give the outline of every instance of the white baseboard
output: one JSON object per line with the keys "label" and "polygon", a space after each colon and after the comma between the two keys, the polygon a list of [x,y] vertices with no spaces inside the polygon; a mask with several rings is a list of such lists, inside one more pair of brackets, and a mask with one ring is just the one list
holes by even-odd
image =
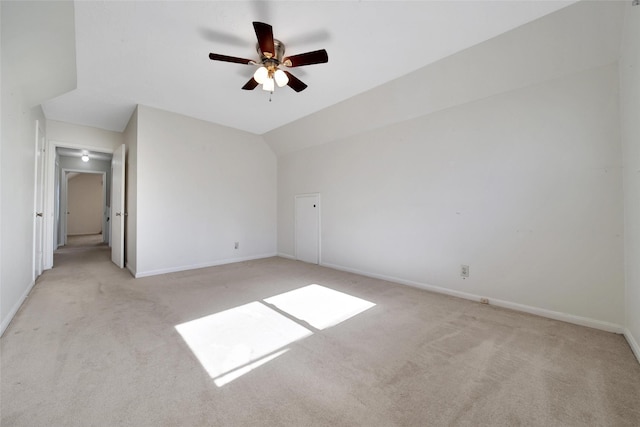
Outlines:
{"label": "white baseboard", "polygon": [[32,289],[35,284],[35,281],[32,281],[23,294],[2,321],[0,325],[0,336],[2,336],[9,325],[24,302],[28,296]]}
{"label": "white baseboard", "polygon": [[625,328],[624,333],[624,335],[632,350],[635,356],[639,363],[640,363],[640,346],[638,342],[637,342],[631,332],[628,328]]}
{"label": "white baseboard", "polygon": [[[621,334],[624,332],[624,328],[620,325],[612,323],[550,310],[492,298],[487,298],[490,305],[506,308],[539,316],[606,331]],[[338,265],[327,263],[323,263],[322,265],[330,268],[397,283],[435,292],[478,302],[485,297],[469,293],[449,289],[422,283],[384,275],[370,273],[363,271]]]}
{"label": "white baseboard", "polygon": [[293,260],[296,260],[295,256],[288,254],[282,253],[278,253],[277,256],[280,257]]}
{"label": "white baseboard", "polygon": [[554,311],[526,305],[505,301],[493,299],[489,299],[489,303],[493,305],[540,316],[552,319],[588,327],[614,333],[621,334],[624,332],[623,326],[612,323],[566,313]]}
{"label": "white baseboard", "polygon": [[275,253],[263,254],[245,257],[232,258],[214,261],[205,263],[181,266],[138,272],[134,274],[134,278],[139,278],[163,274],[197,269],[211,267],[228,264],[240,262],[273,257],[277,256],[276,252]]}

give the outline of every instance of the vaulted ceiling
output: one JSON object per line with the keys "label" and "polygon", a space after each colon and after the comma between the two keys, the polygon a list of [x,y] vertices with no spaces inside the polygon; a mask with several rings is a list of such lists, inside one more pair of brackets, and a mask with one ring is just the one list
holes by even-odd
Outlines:
{"label": "vaulted ceiling", "polygon": [[[75,3],[75,23],[77,88],[42,103],[46,118],[117,131],[124,129],[135,106],[141,104],[189,116],[257,134],[265,133],[359,94],[569,5],[575,1],[475,1],[270,1],[186,2],[83,1]],[[328,51],[329,63],[289,69],[310,87],[298,94],[287,87],[276,89],[272,96],[258,88],[252,91],[240,90],[254,72],[255,66],[210,61],[207,55],[212,52],[257,60],[256,41],[252,21],[266,22],[273,26],[274,36],[286,45],[286,52],[290,55],[324,48]]]}

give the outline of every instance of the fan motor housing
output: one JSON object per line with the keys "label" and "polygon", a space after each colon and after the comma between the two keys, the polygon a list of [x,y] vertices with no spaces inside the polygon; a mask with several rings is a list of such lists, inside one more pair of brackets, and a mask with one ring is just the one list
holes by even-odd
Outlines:
{"label": "fan motor housing", "polygon": [[256,49],[261,59],[264,65],[266,61],[273,60],[277,61],[277,66],[281,63],[284,56],[285,48],[285,44],[280,41],[274,38],[274,50],[275,50],[273,58],[267,58],[263,53],[260,48],[259,44],[256,45]]}

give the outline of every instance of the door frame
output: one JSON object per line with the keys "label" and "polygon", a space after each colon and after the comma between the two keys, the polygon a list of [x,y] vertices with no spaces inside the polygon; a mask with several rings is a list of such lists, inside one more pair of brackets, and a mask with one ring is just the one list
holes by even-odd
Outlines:
{"label": "door frame", "polygon": [[63,142],[49,139],[47,142],[46,148],[45,185],[45,196],[44,213],[43,217],[44,221],[44,236],[45,240],[43,250],[44,270],[53,268],[53,254],[57,244],[55,241],[55,202],[56,196],[55,192],[56,150],[57,147],[85,150],[113,154],[115,148],[83,143],[79,143]]}
{"label": "door frame", "polygon": [[33,248],[32,271],[34,282],[44,270],[44,241],[45,229],[44,218],[45,190],[46,148],[46,135],[42,128],[39,120],[35,120],[35,147],[34,151],[36,155],[34,162],[34,199]]}
{"label": "door frame", "polygon": [[317,234],[318,232],[317,238],[318,244],[317,248],[318,256],[318,261],[317,265],[322,265],[322,259],[321,226],[321,208],[322,210],[321,194],[318,192],[314,193],[306,193],[298,194],[294,195],[294,258],[298,259],[297,237],[296,234],[297,216],[296,201],[298,198],[313,197],[317,197],[318,202],[317,219],[318,227]]}
{"label": "door frame", "polygon": [[65,212],[64,219],[61,223],[65,246],[67,244],[68,232],[68,217],[66,213],[68,212],[68,173],[72,173],[97,174],[102,175],[102,219],[101,217],[102,226],[103,242],[107,242],[106,238],[105,223],[106,199],[106,180],[107,174],[103,171],[80,170],[76,169],[66,169],[62,168],[61,170],[64,177],[61,190],[61,200],[64,197],[61,204],[60,209]]}
{"label": "door frame", "polygon": [[115,149],[111,161],[111,213],[110,235],[111,249],[111,261],[120,268],[126,268],[125,252],[126,250],[125,241],[126,217],[126,168],[127,148],[125,144],[122,144]]}

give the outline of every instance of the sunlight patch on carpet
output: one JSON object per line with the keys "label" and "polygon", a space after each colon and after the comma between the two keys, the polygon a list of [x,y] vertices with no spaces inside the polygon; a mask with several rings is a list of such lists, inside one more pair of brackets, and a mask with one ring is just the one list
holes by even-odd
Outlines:
{"label": "sunlight patch on carpet", "polygon": [[275,306],[279,309],[299,319],[308,323],[315,328],[321,330],[338,324],[374,306],[374,303],[316,284],[312,284],[264,300],[266,302]]}
{"label": "sunlight patch on carpet", "polygon": [[302,338],[309,336],[313,332],[278,313],[258,301],[241,306],[178,325],[175,327],[208,373],[214,379],[251,364]]}
{"label": "sunlight patch on carpet", "polygon": [[304,322],[317,330],[321,330],[338,324],[374,306],[371,302],[315,284],[313,284],[260,301],[253,302],[174,326],[217,386],[221,387],[289,351],[288,345],[314,334],[312,330],[305,326]]}
{"label": "sunlight patch on carpet", "polygon": [[219,387],[225,385],[258,367],[265,364],[270,361],[289,351],[289,349],[287,348],[268,355],[256,361],[220,376],[214,379],[214,383]]}

